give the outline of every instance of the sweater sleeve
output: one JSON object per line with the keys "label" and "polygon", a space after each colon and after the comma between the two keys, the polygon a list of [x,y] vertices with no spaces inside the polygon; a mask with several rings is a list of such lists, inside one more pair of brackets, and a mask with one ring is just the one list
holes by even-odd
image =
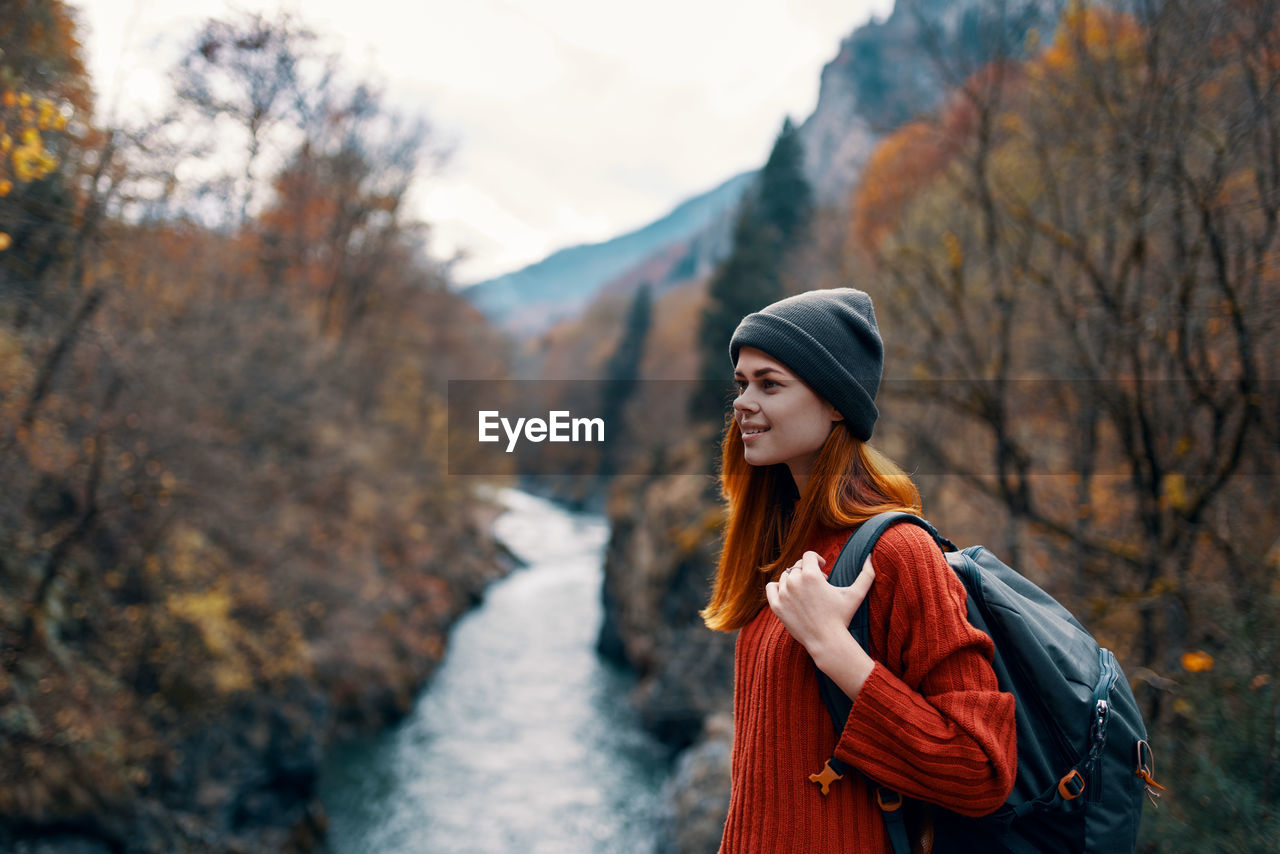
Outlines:
{"label": "sweater sleeve", "polygon": [[885,532],[872,554],[877,576],[869,595],[872,652],[876,664],[855,700],[835,754],[879,783],[907,795],[972,817],[988,814],[1003,804],[1012,789],[1016,772],[1016,736],[1013,695],[1000,692],[991,663],[993,644],[988,636],[967,623],[964,589],[928,533],[911,524],[896,524]]}

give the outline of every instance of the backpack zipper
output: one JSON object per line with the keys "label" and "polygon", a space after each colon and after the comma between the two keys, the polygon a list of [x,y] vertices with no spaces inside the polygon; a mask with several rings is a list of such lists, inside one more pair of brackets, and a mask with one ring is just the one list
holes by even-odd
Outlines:
{"label": "backpack zipper", "polygon": [[1102,801],[1102,752],[1105,747],[1108,721],[1110,712],[1109,699],[1112,688],[1118,675],[1115,657],[1107,648],[1099,647],[1100,674],[1094,693],[1094,705],[1093,718],[1090,730],[1090,746],[1086,762],[1087,770],[1086,798],[1088,802],[1094,803]]}

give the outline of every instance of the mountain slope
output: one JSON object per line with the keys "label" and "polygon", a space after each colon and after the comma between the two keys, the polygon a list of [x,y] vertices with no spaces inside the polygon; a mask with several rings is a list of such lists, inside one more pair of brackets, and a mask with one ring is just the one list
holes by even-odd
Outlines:
{"label": "mountain slope", "polygon": [[640,229],[602,243],[578,246],[556,252],[542,261],[515,272],[476,284],[463,291],[461,295],[482,311],[490,321],[517,337],[526,337],[540,333],[558,321],[580,312],[605,285],[669,246],[695,237],[723,217],[731,215],[755,172],[749,172],[734,177],[708,192],[686,201],[662,218]]}

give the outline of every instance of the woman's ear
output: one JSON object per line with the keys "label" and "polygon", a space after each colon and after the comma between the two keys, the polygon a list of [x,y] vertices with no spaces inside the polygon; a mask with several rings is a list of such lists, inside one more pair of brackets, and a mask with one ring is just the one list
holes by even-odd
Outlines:
{"label": "woman's ear", "polygon": [[831,422],[838,422],[844,420],[844,416],[831,404],[827,402],[827,407]]}

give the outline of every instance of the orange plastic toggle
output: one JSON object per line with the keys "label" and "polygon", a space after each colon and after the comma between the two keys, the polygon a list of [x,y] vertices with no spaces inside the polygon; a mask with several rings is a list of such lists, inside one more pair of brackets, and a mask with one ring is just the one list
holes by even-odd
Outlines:
{"label": "orange plastic toggle", "polygon": [[1135,775],[1140,777],[1149,786],[1159,790],[1164,791],[1165,787],[1155,781],[1148,771],[1144,768],[1140,768],[1135,771]]}
{"label": "orange plastic toggle", "polygon": [[[901,794],[895,791],[877,787],[876,792],[877,801],[879,806],[882,811],[889,812],[895,811],[901,808],[903,804],[903,799]],[[887,791],[893,798],[886,801],[885,795]]]}
{"label": "orange plastic toggle", "polygon": [[820,773],[809,775],[810,781],[821,786],[821,794],[825,797],[829,792],[829,787],[831,783],[843,779],[843,775],[839,774],[832,769],[828,759]]}
{"label": "orange plastic toggle", "polygon": [[1061,778],[1058,785],[1058,791],[1064,800],[1073,800],[1078,797],[1083,793],[1085,787],[1085,783],[1084,779],[1077,769],[1073,769]]}

